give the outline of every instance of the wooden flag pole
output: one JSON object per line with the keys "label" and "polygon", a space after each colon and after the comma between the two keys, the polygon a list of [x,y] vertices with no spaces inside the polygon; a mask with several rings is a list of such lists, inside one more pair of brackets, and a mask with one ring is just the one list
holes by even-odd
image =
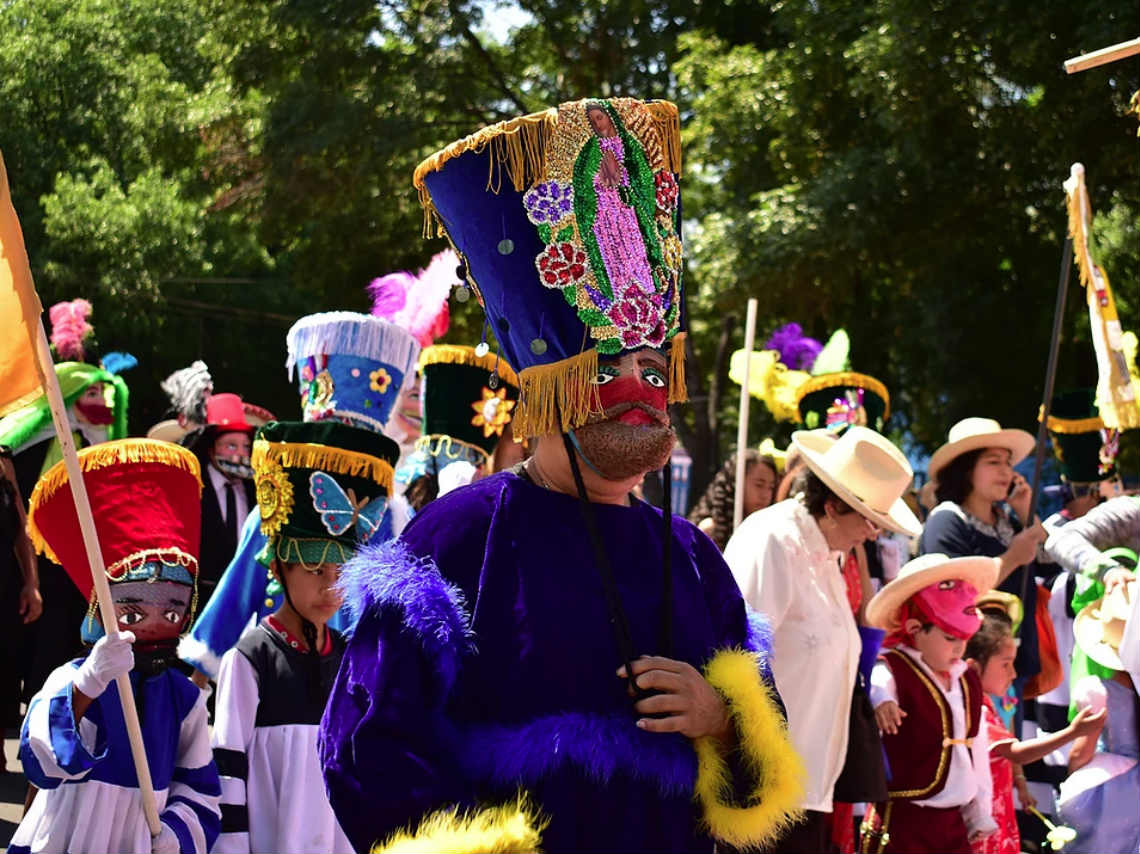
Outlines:
{"label": "wooden flag pole", "polygon": [[733,519],[733,531],[739,526],[743,519],[744,484],[746,468],[745,453],[747,446],[750,397],[750,380],[751,358],[754,346],[755,331],[758,307],[758,302],[754,297],[748,300],[745,336],[745,352],[744,371],[741,388],[741,398],[738,428]]}
{"label": "wooden flag pole", "polygon": [[1064,61],[1064,68],[1068,74],[1072,74],[1140,54],[1140,38],[1135,38]]}
{"label": "wooden flag pole", "polygon": [[[65,405],[53,364],[46,332],[41,319],[37,324],[36,357],[43,387],[49,403],[83,537],[103,625],[106,631],[115,630],[117,622],[96,529]],[[128,674],[122,674],[115,679],[126,725],[147,824],[152,836],[158,836],[161,831],[154,791],[138,716]]]}

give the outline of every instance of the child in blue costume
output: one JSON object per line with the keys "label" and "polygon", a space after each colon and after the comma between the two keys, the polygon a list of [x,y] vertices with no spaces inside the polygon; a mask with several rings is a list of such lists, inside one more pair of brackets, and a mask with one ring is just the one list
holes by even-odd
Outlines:
{"label": "child in blue costume", "polygon": [[[684,398],[678,224],[679,125],[674,105],[615,99],[576,103],[485,129],[428,159],[417,172],[416,184],[461,257],[507,362],[519,369],[520,399],[512,414],[515,438],[535,438],[535,454],[527,463],[456,489],[419,512],[397,541],[362,550],[341,575],[356,621],[324,716],[319,745],[332,807],[356,850],[542,851],[712,851],[718,843],[747,848],[770,841],[793,816],[802,793],[802,765],[791,746],[769,670],[766,622],[750,616],[716,545],[694,527],[629,495],[646,473],[666,465],[675,442],[666,406]],[[512,134],[534,159],[515,163],[496,141]]]}
{"label": "child in blue costume", "polygon": [[[190,617],[196,592],[200,476],[197,459],[187,450],[154,440],[118,440],[79,452],[92,507],[119,625],[97,641],[89,654],[56,669],[30,704],[21,734],[20,756],[27,779],[40,790],[12,839],[10,853],[67,851],[208,854],[220,829],[220,780],[210,751],[204,694],[171,665],[177,636]],[[64,466],[62,461],[46,473],[31,497],[30,534],[39,549],[62,564],[82,592],[90,597],[93,583]],[[162,830],[153,839],[146,821],[118,692],[110,685],[116,677],[129,671]],[[99,629],[92,615],[86,622]]]}
{"label": "child in blue costume", "polygon": [[[419,346],[412,334],[380,318],[349,312],[331,312],[307,316],[296,322],[287,335],[288,369],[298,373],[304,421],[311,422],[331,420],[379,433],[386,424],[403,386],[413,381]],[[179,657],[197,669],[196,681],[204,686],[207,679],[217,679],[222,656],[232,648],[245,630],[282,606],[282,589],[266,566],[256,562],[268,542],[260,530],[260,517],[255,507],[243,524],[236,553],[221,578],[213,595],[189,634],[179,645]],[[402,500],[391,504],[376,538],[388,539],[400,530],[407,517]],[[344,613],[340,613],[329,623],[335,628],[343,627]]]}

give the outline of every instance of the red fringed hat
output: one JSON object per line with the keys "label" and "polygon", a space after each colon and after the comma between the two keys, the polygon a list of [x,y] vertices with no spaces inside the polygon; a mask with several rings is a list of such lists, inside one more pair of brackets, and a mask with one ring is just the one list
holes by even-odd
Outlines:
{"label": "red fringed hat", "polygon": [[[78,457],[88,493],[108,579],[112,582],[133,579],[147,564],[160,563],[185,570],[174,575],[197,577],[198,565],[201,483],[199,462],[192,452],[166,442],[147,439],[125,439],[101,444],[79,451]],[[91,599],[93,581],[64,461],[58,462],[41,477],[30,498],[28,529],[36,550],[62,566],[85,598]]]}

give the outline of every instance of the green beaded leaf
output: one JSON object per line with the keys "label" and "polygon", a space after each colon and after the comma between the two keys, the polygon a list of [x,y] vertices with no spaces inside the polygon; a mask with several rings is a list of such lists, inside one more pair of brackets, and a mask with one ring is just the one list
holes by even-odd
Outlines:
{"label": "green beaded leaf", "polygon": [[601,312],[595,309],[582,309],[578,311],[578,317],[587,325],[593,327],[611,325],[612,321]]}
{"label": "green beaded leaf", "polygon": [[574,233],[573,225],[569,225],[558,232],[553,241],[559,243],[572,240]]}
{"label": "green beaded leaf", "polygon": [[617,337],[611,337],[599,341],[595,348],[600,354],[607,355],[615,355],[620,353],[623,349],[621,339]]}
{"label": "green beaded leaf", "polygon": [[548,244],[551,242],[552,230],[548,224],[543,223],[535,227],[540,238],[543,242]]}
{"label": "green beaded leaf", "polygon": [[570,306],[576,306],[577,296],[576,286],[571,285],[563,288],[562,291],[565,299]]}

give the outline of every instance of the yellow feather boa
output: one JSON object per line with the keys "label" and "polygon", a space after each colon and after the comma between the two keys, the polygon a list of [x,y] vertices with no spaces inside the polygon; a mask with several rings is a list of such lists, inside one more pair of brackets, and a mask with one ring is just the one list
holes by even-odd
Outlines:
{"label": "yellow feather boa", "polygon": [[724,756],[723,745],[711,736],[697,739],[698,770],[696,794],[704,812],[704,820],[713,836],[737,848],[751,848],[771,843],[791,824],[800,818],[806,772],[801,759],[790,742],[785,722],[770,691],[763,682],[755,654],[737,649],[718,652],[705,667],[706,680],[726,699],[748,769],[756,781],[744,806],[733,804],[731,775]]}
{"label": "yellow feather boa", "polygon": [[547,825],[523,795],[514,802],[460,814],[456,809],[441,810],[427,816],[415,830],[400,830],[384,842],[373,847],[373,854],[485,854],[532,854],[538,852],[542,829]]}

